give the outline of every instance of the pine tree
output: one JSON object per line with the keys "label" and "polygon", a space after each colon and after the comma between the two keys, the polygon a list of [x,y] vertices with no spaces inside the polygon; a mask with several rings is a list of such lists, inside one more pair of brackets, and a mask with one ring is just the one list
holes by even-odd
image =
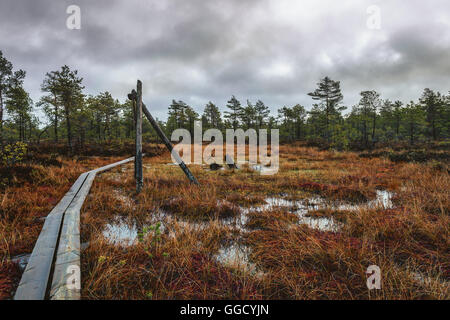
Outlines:
{"label": "pine tree", "polygon": [[240,102],[236,99],[234,95],[233,95],[229,101],[227,103],[227,107],[232,111],[225,111],[225,118],[230,122],[233,129],[236,130],[239,124],[239,119],[242,113],[243,109]]}
{"label": "pine tree", "polygon": [[184,127],[184,126],[186,122],[186,115],[185,113],[187,106],[183,101],[178,101],[172,100],[172,103],[169,107],[168,116],[172,119],[174,127],[170,129],[174,130],[175,129]]}
{"label": "pine tree", "polygon": [[421,130],[425,123],[425,114],[422,106],[411,101],[403,110],[406,132],[409,137],[411,146],[413,145],[420,134]]}
{"label": "pine tree", "polygon": [[426,118],[428,130],[429,134],[431,135],[432,139],[436,141],[438,139],[441,119],[440,117],[442,109],[444,103],[440,93],[436,93],[428,88],[425,88],[423,94],[419,101],[424,109],[426,114]]}
{"label": "pine tree", "polygon": [[[46,74],[46,79],[43,84],[43,89],[47,92],[55,92],[57,103],[63,106],[64,114],[67,130],[67,138],[68,146],[71,151],[73,150],[71,121],[72,119],[72,114],[83,98],[82,89],[84,89],[81,83],[83,79],[78,77],[78,71],[76,70],[72,71],[66,64],[58,71],[53,71]],[[47,90],[46,83],[49,83],[50,86]]]}
{"label": "pine tree", "polygon": [[372,130],[371,137],[372,143],[376,142],[375,141],[375,135],[377,114],[379,107],[380,109],[381,102],[380,98],[380,94],[373,90],[371,91],[363,91],[360,93],[361,97],[359,104],[363,123],[363,134],[364,142],[365,146],[368,146],[368,123],[371,122],[371,132]]}
{"label": "pine tree", "polygon": [[285,106],[284,106],[280,109],[278,109],[278,117],[282,123],[281,134],[280,134],[283,138],[288,140],[289,141],[293,141],[295,135],[295,131],[294,114],[293,110]]}
{"label": "pine tree", "polygon": [[199,118],[199,116],[198,114],[193,108],[188,105],[186,105],[184,112],[185,112],[186,120],[186,125],[191,135],[191,137],[194,137],[194,128],[195,120],[196,122]]}
{"label": "pine tree", "polygon": [[97,107],[98,107],[102,118],[104,123],[104,137],[110,140],[111,138],[111,126],[112,118],[117,115],[118,110],[119,106],[108,91],[101,93],[96,97],[98,101]]}
{"label": "pine tree", "polygon": [[292,115],[295,125],[295,137],[297,140],[302,138],[303,132],[303,128],[306,116],[306,111],[304,107],[299,104],[296,104],[292,109]]}
{"label": "pine tree", "polygon": [[202,117],[203,122],[203,126],[204,130],[212,128],[222,129],[222,123],[221,114],[217,106],[210,101],[209,103],[205,105],[205,108]]}
{"label": "pine tree", "polygon": [[253,127],[254,124],[256,119],[256,110],[255,108],[249,100],[247,100],[247,106],[243,107],[240,113],[239,117],[241,121],[241,122],[244,126],[245,131],[246,130]]}
{"label": "pine tree", "polygon": [[340,87],[340,81],[334,81],[328,77],[322,78],[318,84],[318,88],[313,92],[307,94],[313,98],[311,99],[320,101],[319,106],[321,110],[325,115],[325,135],[328,141],[330,142],[332,134],[330,127],[332,127],[335,121],[337,115],[340,115],[340,111],[344,110],[344,107],[339,107],[339,103],[342,101],[343,97]]}
{"label": "pine tree", "polygon": [[4,110],[4,102],[5,96],[9,87],[11,78],[13,75],[13,71],[12,63],[7,60],[3,55],[2,51],[0,49],[0,146],[3,146],[3,132]]}
{"label": "pine tree", "polygon": [[266,120],[269,115],[270,112],[268,107],[260,100],[257,100],[256,104],[255,105],[256,127],[257,130],[264,126]]}
{"label": "pine tree", "polygon": [[396,138],[399,139],[400,129],[403,112],[403,104],[402,102],[397,100],[397,101],[394,102],[393,108],[394,128],[395,128]]}
{"label": "pine tree", "polygon": [[54,130],[54,141],[58,142],[59,137],[58,134],[58,130],[59,122],[61,118],[61,103],[58,99],[58,88],[57,75],[55,72],[47,73],[41,85],[41,91],[49,94],[44,96],[43,95],[37,105],[42,108],[44,112],[47,116],[52,121]]}
{"label": "pine tree", "polygon": [[25,77],[25,72],[21,70],[16,72],[15,72],[10,81],[9,87],[6,96],[6,101],[5,105],[9,115],[11,115],[15,123],[18,127],[19,135],[19,140],[23,142],[26,138],[26,130],[25,132],[27,126],[32,127],[31,123],[32,121],[32,101],[29,96],[27,92],[23,89],[23,81]]}

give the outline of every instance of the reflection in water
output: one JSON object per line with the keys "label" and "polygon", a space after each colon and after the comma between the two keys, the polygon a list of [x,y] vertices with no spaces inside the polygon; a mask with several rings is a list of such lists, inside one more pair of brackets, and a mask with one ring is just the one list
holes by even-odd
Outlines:
{"label": "reflection in water", "polygon": [[[241,207],[241,214],[236,218],[232,218],[220,220],[219,223],[236,228],[240,231],[246,232],[245,225],[248,219],[248,213],[269,210],[279,207],[289,208],[292,212],[298,216],[300,224],[306,224],[312,228],[324,231],[338,231],[341,226],[341,224],[330,217],[307,217],[305,216],[309,211],[314,210],[330,208],[331,209],[352,211],[364,208],[377,208],[379,207],[387,209],[393,207],[392,200],[393,193],[387,191],[378,190],[376,199],[367,202],[362,204],[353,204],[338,202],[332,202],[320,197],[313,197],[301,200],[287,200],[280,197],[269,197],[265,199],[266,204],[251,207],[247,208]],[[103,232],[104,237],[111,240],[111,242],[123,245],[131,245],[135,243],[139,233],[142,233],[143,228],[152,225],[158,221],[162,222],[160,230],[163,231],[166,225],[176,222],[182,229],[197,230],[208,228],[209,222],[194,222],[177,218],[163,211],[159,211],[158,214],[152,216],[152,220],[142,225],[137,222],[128,222],[123,219],[117,219],[111,223],[107,224]],[[169,231],[170,236],[175,237],[174,229]]]}
{"label": "reflection in water", "polygon": [[20,270],[23,271],[24,271],[26,267],[31,256],[31,254],[21,254],[11,258],[11,261],[18,264]]}
{"label": "reflection in water", "polygon": [[266,204],[261,206],[255,207],[251,207],[245,210],[245,214],[251,211],[259,211],[270,210],[274,208],[279,207],[290,208],[290,211],[298,216],[300,224],[306,224],[312,228],[325,231],[337,231],[340,225],[331,218],[327,217],[313,218],[304,216],[311,210],[315,210],[324,206],[326,206],[323,199],[319,197],[314,197],[304,200],[294,201],[281,198],[273,197],[265,198]]}
{"label": "reflection in water", "polygon": [[108,239],[113,243],[128,246],[134,244],[137,238],[138,233],[138,229],[135,223],[127,223],[124,221],[119,219],[112,223],[108,223],[105,227],[103,232],[103,236]]}
{"label": "reflection in water", "polygon": [[125,246],[129,246],[135,244],[140,237],[143,238],[150,233],[154,233],[153,229],[158,223],[159,225],[158,231],[163,232],[165,228],[164,224],[154,219],[150,222],[142,223],[137,220],[129,221],[124,220],[126,219],[116,218],[113,222],[106,224],[106,225],[102,233],[102,235],[112,243],[121,245]]}
{"label": "reflection in water", "polygon": [[[113,222],[106,224],[106,225],[102,233],[104,237],[112,243],[127,246],[135,244],[141,234],[144,238],[148,233],[152,233],[155,231],[150,228],[159,224],[159,229],[160,233],[167,233],[169,237],[176,238],[176,230],[185,230],[196,231],[205,229],[209,226],[209,222],[193,222],[179,219],[161,210],[156,213],[153,213],[145,223],[139,222],[135,219],[131,221],[126,221],[125,219],[117,218]],[[172,226],[177,225],[178,229]]]}
{"label": "reflection in water", "polygon": [[[237,217],[228,219],[214,220],[214,223],[219,223],[236,229],[243,233],[247,232],[245,226],[247,222],[249,212],[259,212],[280,207],[288,208],[290,211],[298,216],[300,224],[306,224],[312,228],[324,231],[338,231],[342,225],[330,217],[307,217],[305,216],[310,210],[329,209],[353,211],[366,208],[381,208],[388,209],[393,207],[392,199],[393,193],[379,190],[378,189],[376,199],[358,205],[340,202],[332,202],[318,196],[300,200],[287,200],[281,197],[269,197],[265,199],[266,203],[262,205],[254,206],[248,208],[240,207],[241,214]],[[161,222],[160,231],[165,233],[174,238],[177,237],[177,232],[194,231],[200,231],[210,227],[212,222],[193,222],[188,220],[184,220],[160,210],[149,217],[149,221],[143,224],[136,221],[128,222],[123,219],[118,219],[106,225],[102,235],[114,244],[126,246],[134,245],[138,240],[140,234],[150,226],[158,222]],[[250,248],[235,241],[230,244],[219,249],[215,257],[218,262],[225,266],[253,273],[257,276],[264,276],[263,272],[257,269],[255,265],[249,261]],[[126,203],[126,199],[121,199]]]}
{"label": "reflection in water", "polygon": [[249,257],[251,249],[243,244],[233,243],[232,245],[221,247],[215,257],[218,262],[224,266],[231,268],[240,270],[246,272],[251,273],[259,277],[264,277],[264,272],[258,269],[256,265],[250,261]]}
{"label": "reflection in water", "polygon": [[218,252],[216,256],[217,261],[227,266],[232,267],[238,267],[236,268],[245,267],[248,263],[248,259],[249,249],[246,245],[241,245],[234,243],[231,245],[226,247],[222,247]]}
{"label": "reflection in water", "polygon": [[376,190],[376,198],[365,203],[357,205],[353,204],[340,204],[333,208],[340,210],[345,210],[354,211],[363,208],[376,208],[391,209],[394,207],[392,201],[393,193],[389,191],[385,190]]}

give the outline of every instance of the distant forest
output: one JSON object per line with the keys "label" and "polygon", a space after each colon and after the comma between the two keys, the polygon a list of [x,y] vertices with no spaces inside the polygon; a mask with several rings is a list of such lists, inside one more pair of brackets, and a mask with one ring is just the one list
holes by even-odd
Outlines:
{"label": "distant forest", "polygon": [[[277,115],[271,114],[268,107],[262,100],[241,102],[233,96],[228,100],[223,114],[213,101],[205,105],[202,115],[198,113],[184,101],[173,100],[168,108],[168,121],[157,121],[170,139],[173,129],[184,128],[193,132],[194,121],[202,120],[203,129],[216,128],[223,130],[230,128],[280,129],[280,142],[306,141],[312,144],[340,150],[360,150],[372,148],[378,144],[386,144],[397,142],[413,145],[417,143],[442,141],[450,138],[450,91],[447,95],[425,88],[419,101],[402,102],[383,99],[379,93],[373,90],[367,90],[360,93],[360,100],[356,105],[349,107],[342,105],[343,95],[339,82],[326,77],[318,81],[316,89],[308,94],[312,100],[312,106],[309,111],[301,105],[279,107]],[[59,70],[47,72],[40,86],[43,94],[39,101],[33,102],[22,86],[27,73],[22,70],[14,70],[13,65],[0,52],[0,139],[1,147],[17,142],[36,143],[43,141],[65,142],[70,150],[81,148],[88,143],[106,143],[134,138],[134,110],[130,101],[121,103],[108,92],[102,92],[94,96],[83,94],[83,80],[76,71],[64,66]],[[156,134],[148,122],[144,121],[143,125],[144,141],[158,141]],[[34,112],[38,109],[42,110],[47,118],[39,119]]]}

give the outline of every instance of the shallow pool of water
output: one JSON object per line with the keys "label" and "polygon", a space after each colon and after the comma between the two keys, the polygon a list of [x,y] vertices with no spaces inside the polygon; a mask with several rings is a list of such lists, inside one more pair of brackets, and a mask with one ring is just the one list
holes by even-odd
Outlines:
{"label": "shallow pool of water", "polygon": [[126,245],[126,246],[133,245],[136,241],[139,231],[136,223],[128,223],[124,221],[117,219],[119,220],[107,224],[102,232],[103,236],[111,242],[115,244]]}
{"label": "shallow pool of water", "polygon": [[[134,220],[128,221],[122,218],[118,218],[105,225],[102,235],[112,243],[128,246],[136,244],[139,234],[145,235],[154,231],[150,229],[153,226],[160,225],[159,230],[161,234],[165,233],[170,237],[176,237],[176,230],[175,226],[179,227],[183,230],[193,231],[196,230],[202,230],[210,226],[210,222],[194,222],[180,219],[161,210],[161,211],[152,214],[144,224],[138,222]],[[228,224],[225,221],[224,224]]]}
{"label": "shallow pool of water", "polygon": [[249,249],[246,245],[241,245],[234,243],[229,246],[223,247],[219,250],[216,256],[217,261],[225,265],[230,266],[234,266],[239,267],[239,266],[247,264],[249,259],[248,260]]}
{"label": "shallow pool of water", "polygon": [[263,272],[258,269],[255,264],[249,261],[249,257],[251,249],[243,244],[233,243],[233,244],[220,248],[218,252],[215,256],[215,258],[218,262],[224,266],[231,268],[237,269],[242,271],[254,274],[258,276],[263,276]]}
{"label": "shallow pool of water", "polygon": [[358,210],[364,208],[375,208],[392,209],[394,206],[392,200],[394,193],[386,190],[376,190],[376,198],[367,202],[360,204],[354,204],[344,203],[338,204],[333,208],[340,210],[346,210],[353,211]]}
{"label": "shallow pool of water", "polygon": [[19,267],[21,271],[24,271],[26,267],[31,256],[31,254],[21,254],[11,258],[11,261],[18,264]]}
{"label": "shallow pool of water", "polygon": [[247,221],[247,214],[250,212],[266,211],[281,207],[282,208],[286,208],[298,216],[299,224],[306,224],[312,228],[327,231],[336,231],[340,225],[331,218],[325,217],[316,218],[306,217],[305,216],[310,210],[314,210],[324,206],[324,200],[318,197],[314,197],[303,200],[289,200],[279,197],[269,197],[265,199],[266,204],[255,206],[248,208],[242,208],[241,220],[244,226]]}
{"label": "shallow pool of water", "polygon": [[267,197],[265,200],[266,204],[245,208],[241,208],[242,212],[240,220],[243,226],[247,221],[247,214],[250,212],[270,210],[279,207],[287,208],[298,216],[300,224],[306,224],[312,228],[324,231],[338,231],[342,224],[329,217],[308,217],[304,216],[311,210],[326,209],[328,208],[338,210],[355,211],[364,208],[382,208],[386,209],[393,208],[392,197],[394,193],[384,190],[376,190],[376,199],[360,204],[353,204],[341,202],[333,202],[321,197],[315,196],[310,198],[299,200],[288,200],[281,197]]}

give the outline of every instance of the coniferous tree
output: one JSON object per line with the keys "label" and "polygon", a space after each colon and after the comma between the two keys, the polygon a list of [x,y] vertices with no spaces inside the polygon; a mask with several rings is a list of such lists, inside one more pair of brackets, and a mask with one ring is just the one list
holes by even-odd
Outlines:
{"label": "coniferous tree", "polygon": [[361,113],[361,119],[363,123],[363,137],[364,143],[366,147],[368,146],[369,124],[370,122],[371,128],[371,139],[373,144],[375,141],[376,119],[378,110],[380,107],[381,102],[379,98],[380,94],[373,90],[371,91],[363,91],[360,93],[361,97],[359,104],[360,109]]}
{"label": "coniferous tree", "polygon": [[19,140],[23,142],[26,138],[26,129],[28,126],[31,131],[32,123],[32,101],[29,96],[27,92],[23,89],[23,82],[25,77],[25,73],[22,69],[14,73],[10,80],[10,83],[6,95],[6,101],[5,105],[9,115],[12,117],[14,123],[18,130],[19,134]]}
{"label": "coniferous tree", "polygon": [[441,96],[440,93],[436,93],[428,88],[426,88],[423,93],[419,101],[424,109],[426,116],[427,125],[428,129],[428,132],[431,136],[433,140],[437,140],[439,135],[439,131],[441,126],[441,117],[440,117],[444,103],[444,101]]}
{"label": "coniferous tree", "polygon": [[256,124],[256,129],[258,130],[264,126],[266,120],[270,113],[269,109],[261,100],[257,100],[257,101],[254,108],[255,108]]}
{"label": "coniferous tree", "polygon": [[255,123],[256,119],[256,112],[255,108],[252,103],[248,100],[247,101],[247,106],[243,107],[239,116],[240,120],[243,125],[245,130],[252,128]]}
{"label": "coniferous tree", "polygon": [[397,101],[394,102],[393,109],[394,129],[395,127],[396,138],[399,139],[401,122],[403,113],[403,104],[402,102],[397,100]]}
{"label": "coniferous tree", "polygon": [[407,135],[409,136],[410,144],[413,145],[416,141],[421,132],[422,128],[425,123],[425,114],[422,106],[411,101],[403,110],[403,115],[405,126],[405,130]]}
{"label": "coniferous tree", "polygon": [[239,125],[239,118],[241,117],[243,109],[240,102],[236,99],[234,95],[233,95],[229,101],[227,103],[227,108],[231,109],[229,110],[231,111],[225,111],[225,117],[229,122],[234,130],[236,130]]}
{"label": "coniferous tree", "polygon": [[203,123],[203,128],[206,130],[212,128],[216,128],[220,130],[221,130],[223,125],[222,123],[221,114],[218,107],[210,101],[205,107],[202,117]]}
{"label": "coniferous tree", "polygon": [[340,82],[332,80],[328,77],[322,78],[318,84],[318,88],[314,91],[307,94],[313,98],[311,99],[319,101],[321,103],[317,105],[320,109],[325,115],[325,136],[329,142],[332,135],[331,128],[335,122],[336,118],[345,107],[339,107],[339,103],[342,101],[343,97],[340,87]]}
{"label": "coniferous tree", "polygon": [[191,137],[194,137],[194,127],[195,121],[199,120],[199,115],[193,108],[188,105],[186,105],[185,111],[185,115],[186,121],[185,128],[188,129],[191,135]]}
{"label": "coniferous tree", "polygon": [[299,104],[296,104],[292,109],[292,114],[295,125],[295,138],[300,140],[303,136],[303,129],[306,116],[306,111],[304,107]]}
{"label": "coniferous tree", "polygon": [[12,63],[5,58],[2,51],[0,49],[0,146],[4,145],[3,144],[3,133],[4,111],[4,103],[5,97],[10,86],[14,74],[13,69]]}
{"label": "coniferous tree", "polygon": [[[43,85],[43,89],[47,92],[54,92],[56,95],[56,99],[61,106],[63,107],[64,119],[66,123],[67,133],[67,141],[69,149],[73,150],[72,135],[72,117],[83,98],[82,90],[85,88],[82,85],[82,78],[78,77],[78,71],[76,70],[72,71],[66,64],[60,70],[47,73]],[[50,86],[47,90],[46,83],[49,83]]]}
{"label": "coniferous tree", "polygon": [[187,104],[182,101],[178,101],[172,100],[172,102],[169,108],[168,114],[170,122],[171,122],[170,126],[170,130],[173,131],[173,130],[178,128],[182,128],[183,126],[186,122],[186,112]]}
{"label": "coniferous tree", "polygon": [[58,98],[58,88],[57,75],[55,72],[47,73],[41,85],[41,91],[49,94],[42,97],[38,103],[38,106],[43,108],[44,113],[50,118],[53,124],[54,132],[54,141],[58,143],[58,127],[62,117],[61,104],[60,100]]}

